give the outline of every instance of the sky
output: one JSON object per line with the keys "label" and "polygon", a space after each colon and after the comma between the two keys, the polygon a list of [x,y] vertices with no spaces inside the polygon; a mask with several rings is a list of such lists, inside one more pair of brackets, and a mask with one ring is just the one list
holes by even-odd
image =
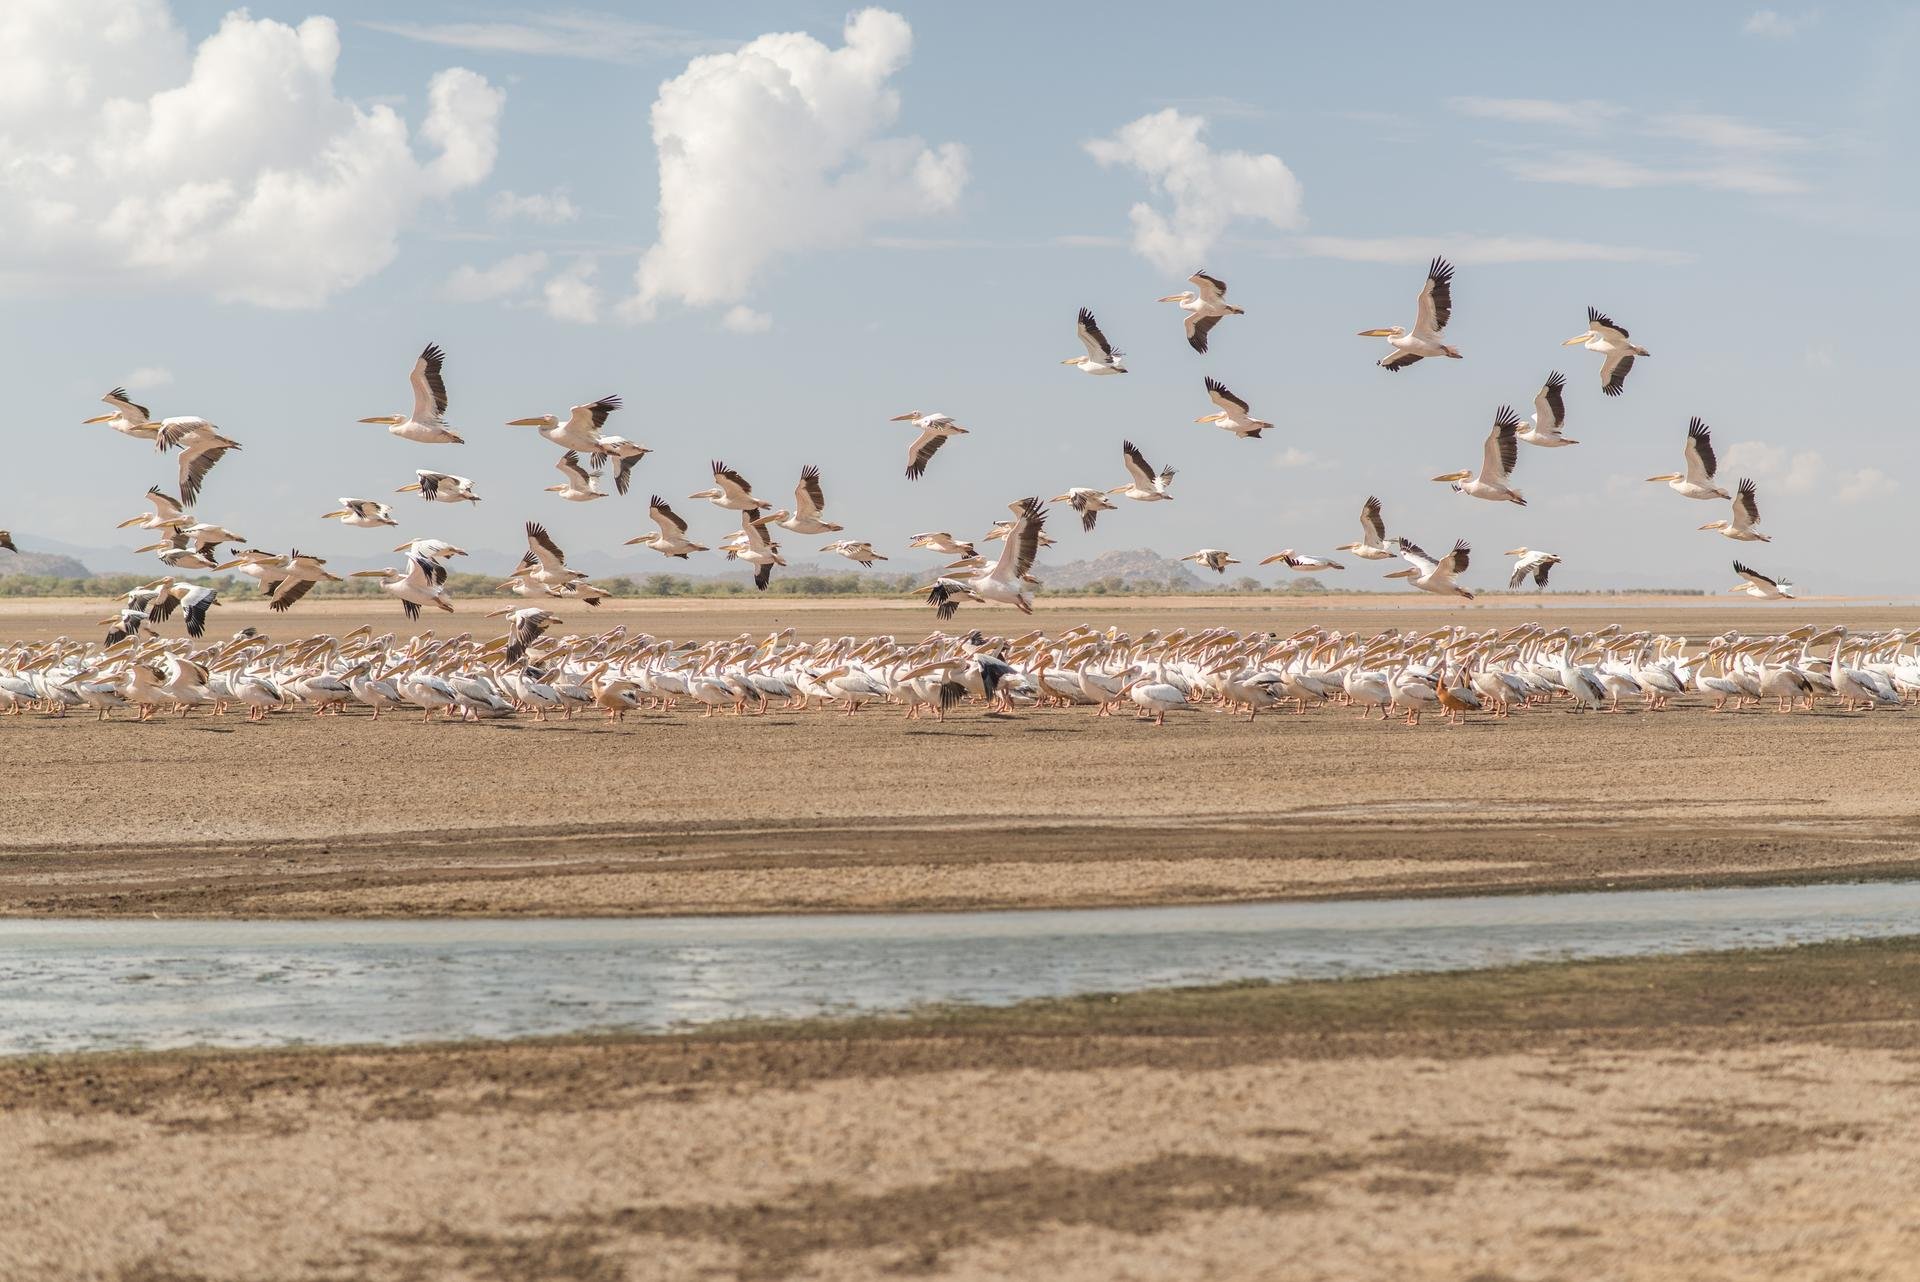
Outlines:
{"label": "sky", "polygon": [[[1391,532],[1438,550],[1463,537],[1476,548],[1469,586],[1504,586],[1507,547],[1557,551],[1556,588],[1728,587],[1734,556],[1809,593],[1910,594],[1913,520],[1899,494],[1920,460],[1910,382],[1916,243],[1920,5],[1614,4],[1603,24],[1581,9],[1494,5],[1396,11],[1319,4],[1107,5],[1101,11],[1020,4],[657,4],[563,9],[482,2],[207,5],[188,0],[13,0],[0,11],[0,356],[11,420],[0,519],[22,545],[133,549],[141,532],[113,530],[151,483],[172,489],[171,461],[86,419],[116,383],[160,415],[201,414],[244,443],[210,477],[198,511],[264,545],[379,565],[398,532],[515,554],[524,520],[544,520],[579,569],[607,575],[681,567],[623,541],[647,530],[646,494],[663,493],[712,545],[737,518],[687,498],[722,458],[783,504],[805,463],[823,468],[829,515],[912,571],[935,562],[903,547],[921,529],[975,537],[1018,496],[1122,484],[1121,440],[1178,469],[1173,503],[1124,504],[1089,534],[1056,518],[1056,561],[1118,549],[1227,549],[1250,564],[1285,547],[1323,554],[1355,538],[1361,501],[1378,494]],[[558,451],[507,421],[611,394],[626,400],[608,427],[653,447],[627,497],[570,505],[545,492]],[[1567,373],[1571,449],[1523,449],[1515,478],[1527,508],[1472,500],[1428,478],[1476,463],[1497,406],[1529,404],[1549,369]],[[1692,415],[1711,424],[1725,480],[1755,479],[1770,545],[1736,544],[1695,528],[1727,513],[1644,480],[1675,469]],[[1425,263],[1437,253],[1457,263],[1450,339],[1466,357],[1388,374],[1363,329],[1410,322]],[[409,409],[406,371],[427,341],[443,345],[458,447],[406,443],[356,419]],[[1594,304],[1650,349],[1619,399],[1599,394],[1598,356],[1567,347]],[[1187,349],[1169,295],[1201,266],[1228,280],[1237,305],[1203,357]],[[904,479],[907,409],[947,411],[969,427],[915,483]],[[1099,379],[1066,367],[1078,307],[1092,308],[1133,372]],[[1211,374],[1278,426],[1251,441],[1200,424]],[[484,502],[456,508],[391,494],[422,466],[473,476]],[[401,531],[355,531],[319,519],[341,496],[391,499]],[[1386,566],[1357,563],[1335,581],[1375,589]],[[817,541],[792,536],[789,560],[815,560]]]}

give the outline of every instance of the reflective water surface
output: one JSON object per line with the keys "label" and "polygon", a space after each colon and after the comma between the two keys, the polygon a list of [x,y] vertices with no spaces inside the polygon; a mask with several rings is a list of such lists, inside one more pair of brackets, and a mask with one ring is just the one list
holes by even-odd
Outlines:
{"label": "reflective water surface", "polygon": [[1920,881],[1766,888],[1026,912],[708,918],[257,922],[238,921],[0,920],[0,1054],[99,1049],[413,1042],[558,1034],[591,1030],[667,1030],[720,1020],[896,1010],[932,1002],[1010,1003],[1027,998],[1248,979],[1290,980],[1473,968],[1519,962],[1728,949],[1920,933]]}

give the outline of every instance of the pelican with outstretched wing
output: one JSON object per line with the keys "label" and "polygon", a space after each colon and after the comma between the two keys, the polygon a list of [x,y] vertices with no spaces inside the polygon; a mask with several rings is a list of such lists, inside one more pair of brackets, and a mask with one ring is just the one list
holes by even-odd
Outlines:
{"label": "pelican with outstretched wing", "polygon": [[1411,332],[1399,326],[1395,326],[1361,331],[1359,336],[1385,338],[1395,350],[1378,362],[1380,367],[1396,372],[1429,357],[1463,358],[1459,350],[1443,342],[1443,333],[1450,321],[1452,308],[1451,284],[1455,270],[1444,258],[1436,257],[1432,261],[1418,300],[1416,323]]}

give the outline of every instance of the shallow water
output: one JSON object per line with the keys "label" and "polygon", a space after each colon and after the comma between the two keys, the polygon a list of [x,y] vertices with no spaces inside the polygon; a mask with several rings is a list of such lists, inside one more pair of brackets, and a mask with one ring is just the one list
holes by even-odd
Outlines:
{"label": "shallow water", "polygon": [[382,1043],[687,1028],[719,1020],[898,1010],[929,1002],[1009,1003],[1029,998],[1251,979],[1300,980],[1478,968],[1519,962],[1664,954],[1920,933],[1920,881],[1764,888],[1024,912],[649,919],[322,921],[309,922],[52,920],[0,922],[0,1054],[107,1049]]}

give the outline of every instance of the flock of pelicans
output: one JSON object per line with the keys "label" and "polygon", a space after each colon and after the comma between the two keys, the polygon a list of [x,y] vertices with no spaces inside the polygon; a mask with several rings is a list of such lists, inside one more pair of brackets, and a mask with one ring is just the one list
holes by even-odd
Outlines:
{"label": "flock of pelicans", "polygon": [[1012,638],[938,632],[914,643],[889,636],[799,642],[790,628],[766,637],[679,644],[619,627],[596,634],[555,635],[551,612],[531,606],[505,611],[510,630],[496,638],[375,635],[371,628],[276,642],[249,629],[203,648],[129,634],[104,647],[64,639],[0,650],[0,697],[15,715],[33,707],[57,716],[85,707],[102,719],[130,707],[143,722],[164,711],[247,709],[250,721],[295,708],[326,716],[356,707],[465,720],[601,711],[611,720],[643,707],[670,713],[682,703],[741,715],[824,706],[853,715],[868,704],[893,705],[913,720],[971,702],[1002,715],[1037,706],[1084,707],[1103,717],[1131,704],[1136,716],[1164,724],[1167,712],[1195,706],[1232,714],[1342,706],[1415,725],[1430,710],[1458,725],[1469,712],[1503,719],[1516,710],[1551,706],[1616,711],[1629,700],[1657,712],[1687,693],[1710,697],[1714,711],[1771,701],[1782,714],[1832,700],[1848,711],[1901,706],[1920,694],[1920,631],[1853,634],[1843,627],[1757,636],[1722,634],[1691,653],[1686,638],[1608,628],[1581,634],[1533,625],[1479,632],[1458,628],[1361,636],[1311,628],[1286,636],[1215,629],[1130,635],[1075,625],[1052,637],[1036,630]]}
{"label": "flock of pelicans", "polygon": [[[1671,638],[1527,633],[1248,638],[1214,632],[1130,640],[1074,631],[1052,640],[1035,633],[992,647],[939,634],[913,646],[886,639],[803,647],[784,637],[687,648],[615,631],[546,641],[555,600],[595,604],[607,593],[574,567],[543,523],[526,523],[527,551],[500,587],[542,604],[492,612],[511,620],[508,635],[487,643],[348,635],[274,644],[250,631],[202,650],[158,640],[159,626],[178,613],[189,639],[203,638],[220,589],[187,576],[234,571],[254,579],[278,612],[337,576],[320,556],[245,546],[241,534],[193,513],[212,470],[242,444],[202,417],[155,418],[118,387],[103,398],[111,411],[88,420],[177,455],[177,494],[150,488],[148,509],[121,524],[145,530],[169,575],[128,593],[100,645],[15,646],[0,656],[0,684],[16,709],[137,706],[143,719],[162,707],[247,703],[252,715],[303,702],[323,711],[354,703],[481,716],[600,707],[614,715],[647,701],[765,707],[769,700],[903,703],[911,716],[970,695],[1008,709],[1022,701],[1091,702],[1104,714],[1125,697],[1157,717],[1196,698],[1244,709],[1334,699],[1378,709],[1507,710],[1561,694],[1586,707],[1642,696],[1655,706],[1688,689],[1742,702],[1771,694],[1789,702],[1831,693],[1858,707],[1898,701],[1910,691],[1913,664],[1897,634],[1853,639],[1855,666],[1846,667],[1843,630],[1829,659],[1809,658],[1810,635],[1721,639],[1689,661]],[[969,600],[1031,611],[1034,561],[1047,536],[1048,507],[1026,496],[975,543],[941,530],[914,535],[909,546],[955,558],[920,590],[943,622]],[[790,508],[759,498],[740,470],[715,460],[711,486],[691,494],[739,519],[714,548],[749,567],[763,590],[783,560],[780,537],[837,535],[819,468],[802,468]],[[622,399],[610,395],[558,413],[512,419],[558,449],[559,497],[581,503],[628,491],[649,447],[605,430]],[[1554,371],[1539,388],[1531,420],[1499,407],[1477,468],[1433,478],[1472,498],[1525,506],[1512,478],[1523,447],[1566,448],[1566,377]],[[1471,599],[1465,541],[1437,557],[1407,538],[1389,538],[1380,500],[1369,497],[1360,508],[1361,538],[1338,549],[1361,559],[1405,561],[1392,575],[1427,593]],[[1729,501],[1729,515],[1701,526],[1733,540],[1764,543],[1753,482],[1721,488],[1709,427],[1695,417],[1683,442],[1684,470],[1651,477],[1687,499]],[[1453,313],[1453,267],[1436,257],[1422,282],[1414,325],[1362,331],[1391,347],[1378,365],[1396,373],[1429,358],[1461,359],[1444,335]],[[452,612],[446,564],[465,550],[438,538],[414,537],[396,546],[402,565],[366,571],[416,619],[423,607]],[[444,350],[429,344],[412,364],[412,411],[363,419],[408,442],[463,445],[449,422]],[[1069,506],[1087,530],[1121,502],[1169,502],[1175,473],[1122,442],[1123,485],[1071,487],[1048,501]],[[1565,342],[1601,354],[1600,390],[1617,397],[1644,349],[1606,315],[1589,307],[1587,329]],[[1215,327],[1244,309],[1226,302],[1227,284],[1202,270],[1176,295],[1190,348],[1204,355]],[[949,414],[915,410],[894,417],[913,428],[905,476],[917,481],[946,443],[969,433]],[[654,530],[629,541],[679,560],[710,549],[658,493],[647,505]],[[1272,427],[1218,379],[1203,381],[1215,411],[1195,420],[1250,439]],[[1123,357],[1084,307],[1075,327],[1085,353],[1062,362],[1096,376],[1126,374]],[[433,505],[481,502],[472,479],[423,467],[400,490]],[[375,530],[400,525],[391,502],[350,496],[324,515],[346,527]],[[1517,547],[1508,586],[1545,585],[1559,555]],[[1766,600],[1792,596],[1792,588],[1735,561],[1739,592]],[[1307,573],[1345,569],[1341,562],[1288,549],[1260,561]],[[866,566],[887,559],[870,541],[839,537],[820,548]],[[1239,559],[1206,547],[1182,558],[1222,574]]]}

